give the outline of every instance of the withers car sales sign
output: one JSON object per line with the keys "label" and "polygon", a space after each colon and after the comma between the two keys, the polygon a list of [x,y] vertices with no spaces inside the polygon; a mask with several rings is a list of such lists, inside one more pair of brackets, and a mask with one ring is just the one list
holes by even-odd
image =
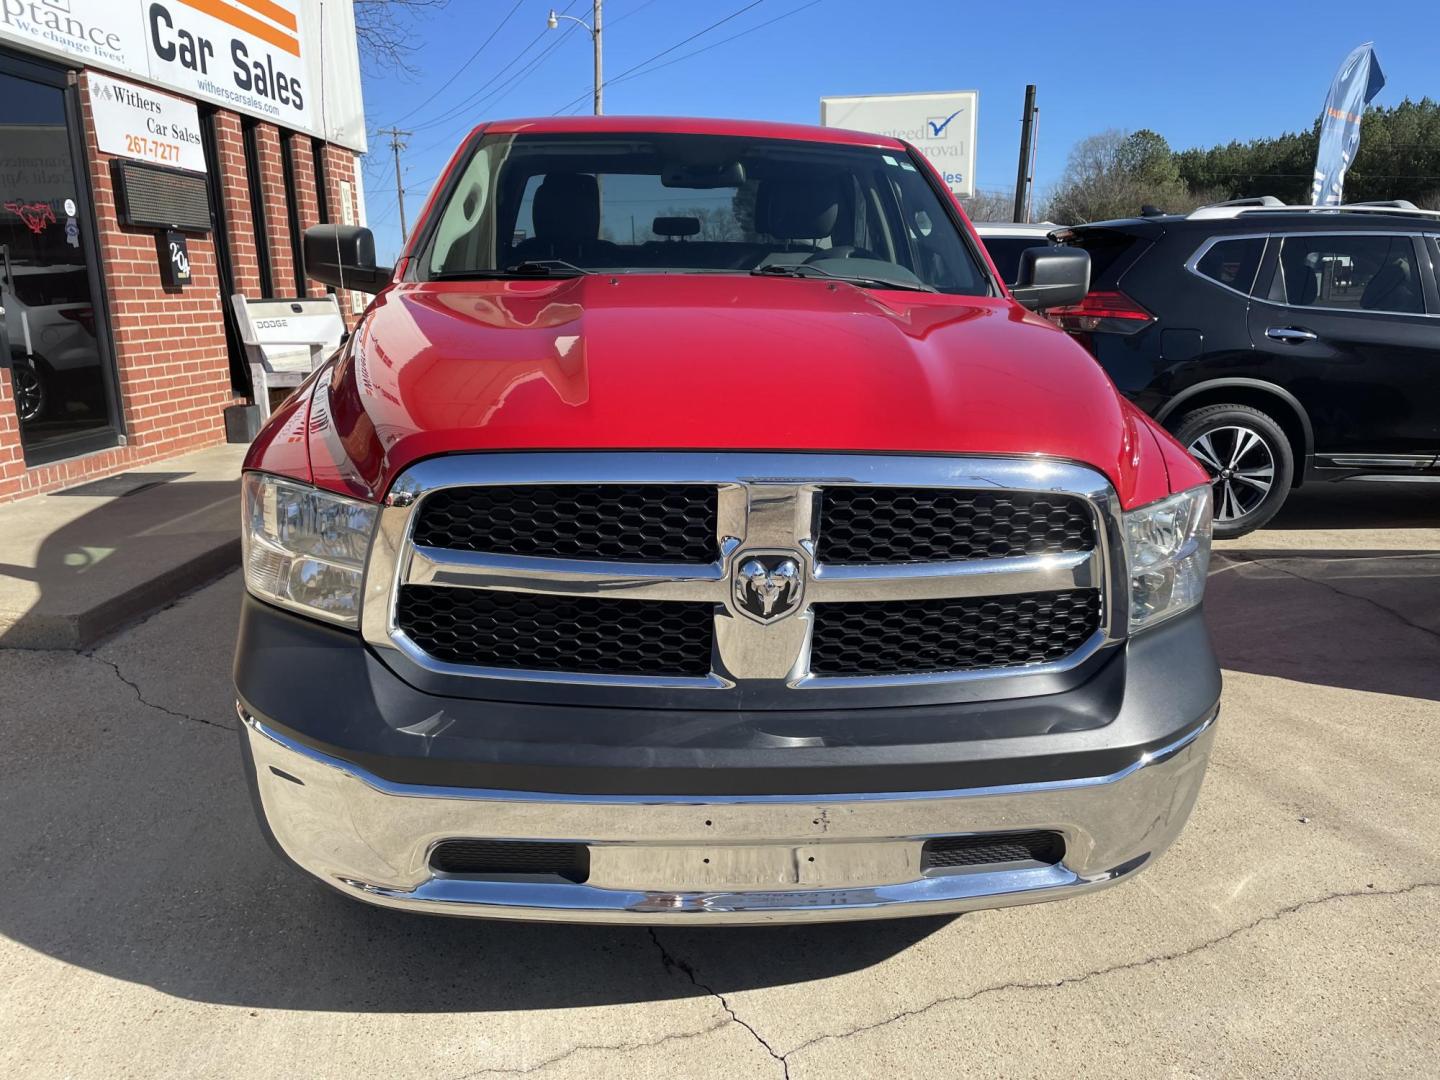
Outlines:
{"label": "withers car sales sign", "polygon": [[320,134],[309,72],[302,52],[320,49],[318,27],[307,37],[301,22],[302,0],[0,0],[0,41],[9,40],[31,49],[124,73],[297,130]]}
{"label": "withers car sales sign", "polygon": [[94,129],[101,152],[197,172],[206,172],[206,166],[197,107],[193,102],[92,72],[88,82]]}
{"label": "withers car sales sign", "polygon": [[975,147],[977,130],[978,93],[974,91],[875,95],[847,97],[825,97],[821,99],[821,122],[823,126],[849,129],[903,139],[917,148],[935,167],[953,194],[968,198],[974,194]]}

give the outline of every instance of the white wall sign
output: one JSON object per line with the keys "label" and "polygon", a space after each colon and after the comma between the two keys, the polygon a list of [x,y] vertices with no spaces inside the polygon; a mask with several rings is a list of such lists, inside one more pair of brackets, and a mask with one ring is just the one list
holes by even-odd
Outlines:
{"label": "white wall sign", "polygon": [[193,102],[92,72],[89,78],[89,92],[94,126],[100,150],[107,153],[198,172],[206,172],[198,110]]}
{"label": "white wall sign", "polygon": [[821,122],[823,126],[845,128],[900,138],[912,144],[935,166],[953,193],[966,198],[973,195],[978,106],[978,91],[827,97],[821,98]]}
{"label": "white wall sign", "polygon": [[[352,10],[343,0],[261,0],[237,4],[213,0],[0,0],[0,40],[70,61],[131,75],[289,128],[324,137],[363,152],[364,128]],[[325,116],[330,132],[321,130],[320,83],[326,89]]]}

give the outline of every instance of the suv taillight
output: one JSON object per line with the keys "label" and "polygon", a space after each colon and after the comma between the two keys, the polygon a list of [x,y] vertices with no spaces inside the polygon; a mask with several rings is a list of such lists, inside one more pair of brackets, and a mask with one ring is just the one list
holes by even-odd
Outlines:
{"label": "suv taillight", "polygon": [[1080,304],[1047,309],[1044,313],[1067,331],[1085,333],[1113,333],[1125,335],[1136,333],[1154,320],[1153,316],[1135,301],[1119,291],[1091,291]]}

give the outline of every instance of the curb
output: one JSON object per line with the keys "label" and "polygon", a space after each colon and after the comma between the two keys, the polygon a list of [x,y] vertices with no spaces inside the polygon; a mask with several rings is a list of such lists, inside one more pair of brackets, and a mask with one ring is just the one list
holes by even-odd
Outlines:
{"label": "curb", "polygon": [[98,642],[118,629],[164,608],[186,593],[221,576],[240,565],[241,545],[238,537],[200,554],[84,611],[60,614],[40,613],[20,614],[11,624],[0,629],[0,649],[10,648],[34,650],[83,650]]}

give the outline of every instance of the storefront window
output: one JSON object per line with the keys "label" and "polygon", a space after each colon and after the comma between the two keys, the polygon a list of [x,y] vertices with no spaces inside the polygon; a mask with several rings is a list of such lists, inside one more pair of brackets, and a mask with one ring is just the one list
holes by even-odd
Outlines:
{"label": "storefront window", "polygon": [[63,87],[12,75],[0,67],[0,310],[0,358],[8,358],[21,437],[27,462],[32,464],[88,449],[93,436],[105,434],[112,427],[111,398],[105,355],[98,338],[85,231],[91,219],[76,173],[83,163],[74,160]]}

